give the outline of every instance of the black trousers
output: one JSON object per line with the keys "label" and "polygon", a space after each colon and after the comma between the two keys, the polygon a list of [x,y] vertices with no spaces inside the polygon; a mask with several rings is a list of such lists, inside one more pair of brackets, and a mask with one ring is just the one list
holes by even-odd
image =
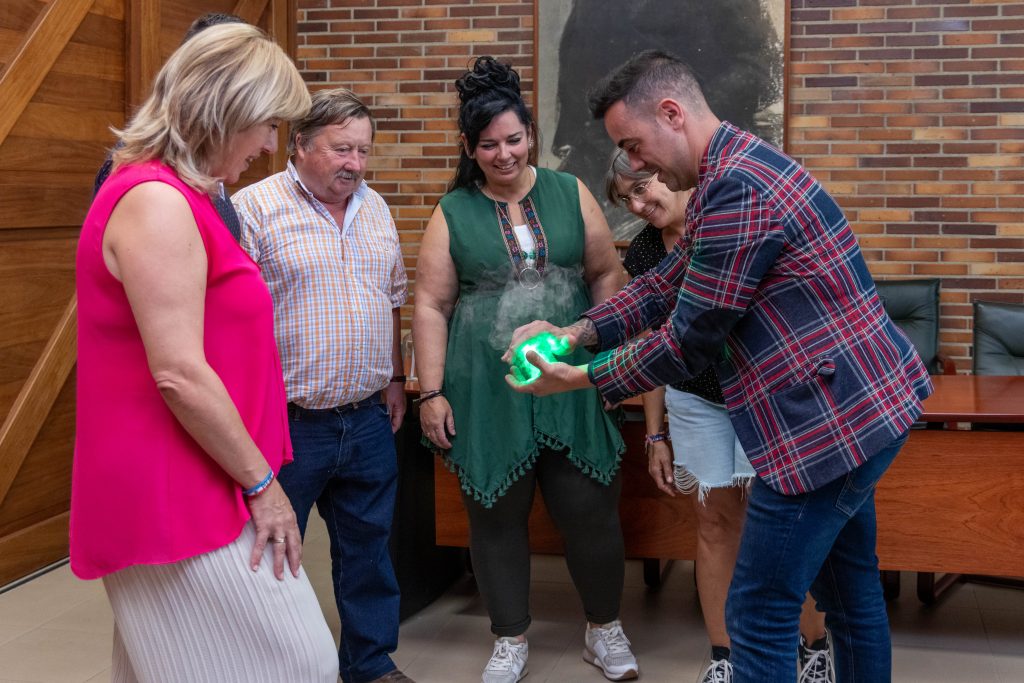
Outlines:
{"label": "black trousers", "polygon": [[567,565],[589,621],[596,624],[608,623],[618,618],[624,579],[624,549],[618,511],[621,483],[620,473],[607,486],[582,472],[560,452],[543,448],[536,462],[490,509],[462,493],[469,519],[471,556],[478,587],[487,607],[493,633],[500,637],[518,636],[526,631],[531,621],[529,609],[530,559],[528,532],[528,520],[535,490],[538,485],[549,513],[564,540]]}

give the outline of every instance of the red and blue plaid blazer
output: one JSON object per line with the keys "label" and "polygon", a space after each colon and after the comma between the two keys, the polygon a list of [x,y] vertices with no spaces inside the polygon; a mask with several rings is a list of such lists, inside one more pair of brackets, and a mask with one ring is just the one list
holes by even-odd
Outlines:
{"label": "red and blue plaid blazer", "polygon": [[[613,403],[659,386],[694,377],[710,364],[716,367],[734,428],[756,472],[766,484],[783,495],[811,491],[858,467],[906,431],[922,411],[921,402],[931,393],[931,379],[911,343],[885,313],[853,233],[838,204],[801,165],[762,140],[723,121],[702,159],[698,185],[687,208],[687,230],[673,250],[657,268],[633,280],[622,292],[584,314],[596,324],[601,352],[587,370],[604,398]],[[647,328],[659,328],[649,336],[614,349]],[[685,443],[685,433],[672,436]]]}

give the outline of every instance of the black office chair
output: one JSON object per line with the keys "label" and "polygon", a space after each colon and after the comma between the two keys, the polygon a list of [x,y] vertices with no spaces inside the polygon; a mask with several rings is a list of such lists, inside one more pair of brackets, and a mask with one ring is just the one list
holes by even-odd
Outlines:
{"label": "black office chair", "polygon": [[931,374],[957,374],[954,362],[939,352],[940,307],[939,303],[940,279],[911,279],[909,280],[879,280],[875,282],[877,292],[889,317],[900,327],[909,338]]}
{"label": "black office chair", "polygon": [[1017,376],[1024,375],[1024,305],[995,302],[975,301],[973,306],[974,316],[974,348],[973,369],[975,375]]}
{"label": "black office chair", "polygon": [[[1015,376],[1024,375],[1024,305],[998,302],[975,301],[973,305],[973,374],[978,375],[1003,376]],[[1024,425],[1012,424],[973,423],[972,429],[1008,431],[1024,431]]]}

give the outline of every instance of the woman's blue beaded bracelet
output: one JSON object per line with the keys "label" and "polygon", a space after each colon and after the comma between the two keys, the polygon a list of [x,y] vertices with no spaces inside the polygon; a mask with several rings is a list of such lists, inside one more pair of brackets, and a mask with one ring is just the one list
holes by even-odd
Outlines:
{"label": "woman's blue beaded bracelet", "polygon": [[252,487],[248,489],[243,490],[243,495],[247,497],[253,497],[265,491],[271,484],[274,478],[274,473],[272,469],[264,479]]}
{"label": "woman's blue beaded bracelet", "polygon": [[671,440],[669,434],[664,431],[653,434],[647,434],[645,438],[645,443],[648,447],[654,443],[659,442]]}

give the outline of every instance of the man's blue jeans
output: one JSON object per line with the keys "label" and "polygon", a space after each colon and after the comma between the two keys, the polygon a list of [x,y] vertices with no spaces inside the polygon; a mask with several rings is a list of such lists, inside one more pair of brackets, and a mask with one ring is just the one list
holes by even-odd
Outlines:
{"label": "man's blue jeans", "polygon": [[397,485],[397,462],[395,444],[386,407],[382,403],[345,411],[289,409],[289,420],[295,460],[282,469],[279,479],[294,508],[303,535],[313,503],[326,524],[330,539],[334,591],[342,625],[339,656],[341,679],[347,683],[367,683],[397,668],[388,655],[397,648],[400,593],[388,551]]}
{"label": "man's blue jeans", "polygon": [[730,636],[734,683],[791,683],[795,680],[800,606],[808,589],[824,612],[833,640],[837,683],[888,683],[891,679],[891,647],[888,621],[878,570],[874,494],[876,485],[906,440],[905,434],[855,470],[813,492],[792,496],[781,495],[754,478],[741,545],[725,611]]}

